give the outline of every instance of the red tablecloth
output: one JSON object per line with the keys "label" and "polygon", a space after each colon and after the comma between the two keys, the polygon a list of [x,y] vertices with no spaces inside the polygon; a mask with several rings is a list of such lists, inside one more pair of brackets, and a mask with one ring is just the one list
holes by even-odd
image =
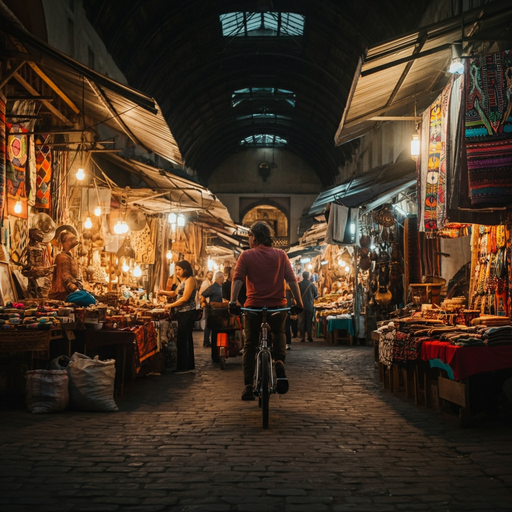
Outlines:
{"label": "red tablecloth", "polygon": [[461,347],[452,345],[448,342],[438,341],[424,341],[421,346],[421,359],[427,361],[433,359],[438,359],[447,364],[452,368],[455,380],[459,380],[470,376],[477,373],[508,368],[512,368],[512,345]]}

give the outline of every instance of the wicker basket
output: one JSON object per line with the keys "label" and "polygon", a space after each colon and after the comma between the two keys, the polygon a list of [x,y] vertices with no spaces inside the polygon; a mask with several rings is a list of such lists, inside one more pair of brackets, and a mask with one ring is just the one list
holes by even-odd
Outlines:
{"label": "wicker basket", "polygon": [[2,331],[0,337],[0,352],[8,352],[6,353],[17,352],[44,351],[48,351],[50,346],[51,332],[50,330],[40,331],[36,330],[32,331],[19,331],[14,330],[10,331]]}
{"label": "wicker basket", "polygon": [[208,328],[214,330],[236,330],[240,329],[240,325],[238,321],[238,317],[231,315],[226,307],[221,308],[208,308],[207,325]]}

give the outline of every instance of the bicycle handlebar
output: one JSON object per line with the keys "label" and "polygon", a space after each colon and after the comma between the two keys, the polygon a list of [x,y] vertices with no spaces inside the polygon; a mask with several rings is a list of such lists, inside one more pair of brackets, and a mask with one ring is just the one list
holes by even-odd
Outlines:
{"label": "bicycle handlebar", "polygon": [[266,311],[270,313],[273,313],[285,311],[290,311],[290,307],[282,308],[269,308],[265,307],[261,308],[248,308],[242,307],[239,309],[243,312],[252,312],[257,313],[261,312]]}

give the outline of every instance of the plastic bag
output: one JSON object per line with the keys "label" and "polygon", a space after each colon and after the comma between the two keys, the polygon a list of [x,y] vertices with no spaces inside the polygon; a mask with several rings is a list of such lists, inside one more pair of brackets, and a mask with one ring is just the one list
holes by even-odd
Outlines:
{"label": "plastic bag", "polygon": [[93,295],[88,292],[84,290],[77,290],[66,297],[65,301],[69,303],[73,303],[79,306],[87,306],[96,304],[96,300]]}
{"label": "plastic bag", "polygon": [[58,357],[51,360],[49,367],[50,370],[62,370],[66,371],[70,361],[69,357],[65,355],[62,355]]}
{"label": "plastic bag", "polygon": [[68,376],[65,370],[41,370],[31,370],[26,373],[26,402],[27,408],[30,412],[35,414],[59,412],[66,409],[69,405]]}
{"label": "plastic bag", "polygon": [[96,411],[113,412],[119,410],[114,400],[115,360],[111,359],[103,361],[99,360],[98,356],[92,359],[85,355],[75,352],[70,359],[67,369],[69,380],[69,391],[70,407],[77,410],[88,411]]}

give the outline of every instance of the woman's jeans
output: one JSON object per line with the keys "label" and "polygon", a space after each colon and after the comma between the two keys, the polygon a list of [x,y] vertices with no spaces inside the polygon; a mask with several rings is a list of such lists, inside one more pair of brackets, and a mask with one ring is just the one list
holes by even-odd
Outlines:
{"label": "woman's jeans", "polygon": [[177,371],[183,371],[195,369],[193,338],[193,331],[196,315],[196,310],[189,310],[191,311],[177,312],[177,319],[178,324],[177,335]]}

